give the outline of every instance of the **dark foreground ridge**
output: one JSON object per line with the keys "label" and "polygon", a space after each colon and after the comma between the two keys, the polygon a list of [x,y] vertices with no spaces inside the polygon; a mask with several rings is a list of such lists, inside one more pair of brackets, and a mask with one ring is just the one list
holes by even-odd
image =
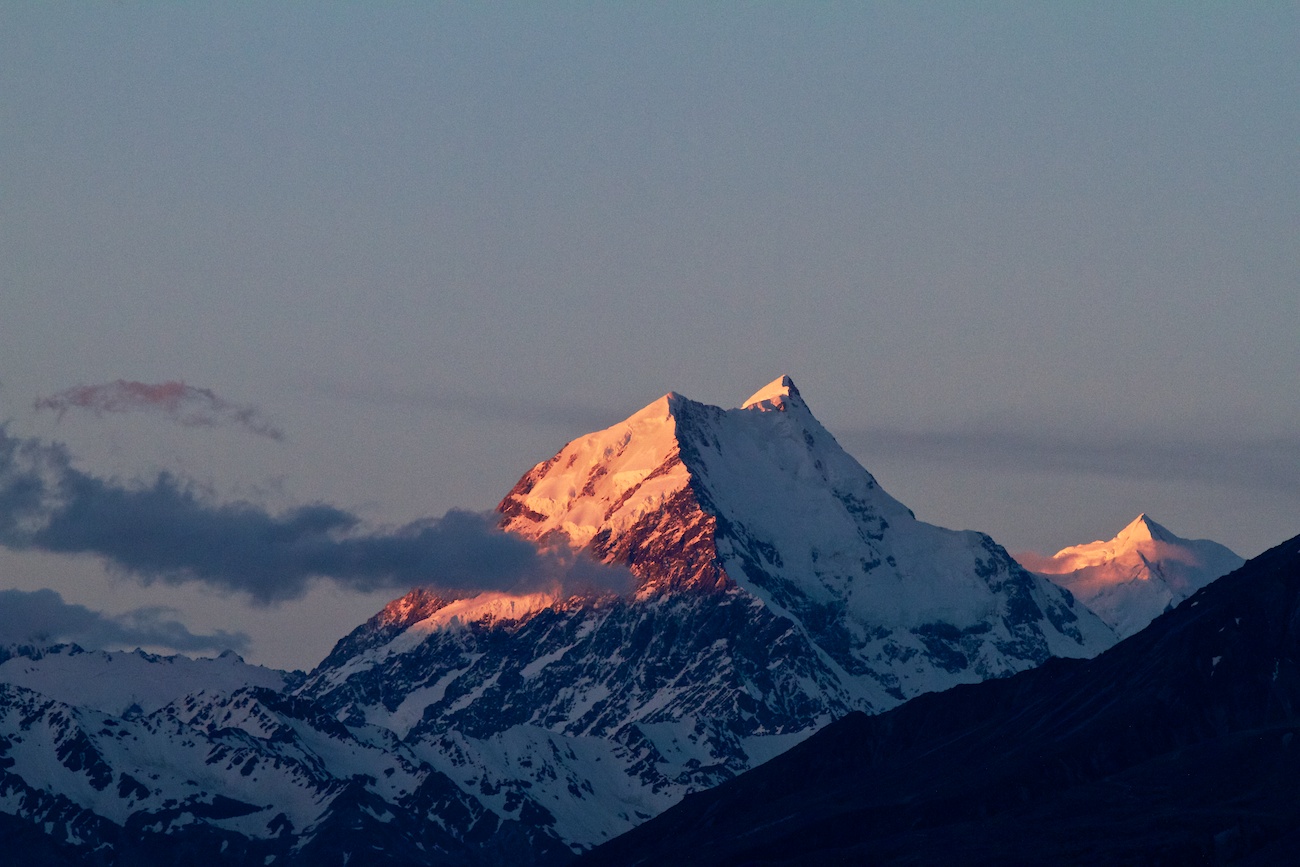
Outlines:
{"label": "dark foreground ridge", "polygon": [[851,714],[784,754],[714,789],[688,796],[678,806],[586,855],[581,865],[982,864],[1292,864],[1300,847],[1300,537],[1295,537],[1205,588],[1144,630],[1092,660],[1056,660],[1016,676],[924,695],[881,715]]}

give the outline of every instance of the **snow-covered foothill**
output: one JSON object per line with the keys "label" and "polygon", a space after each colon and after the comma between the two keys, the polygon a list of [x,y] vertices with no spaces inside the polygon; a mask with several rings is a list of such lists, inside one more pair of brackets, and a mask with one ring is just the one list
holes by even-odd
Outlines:
{"label": "snow-covered foothill", "polygon": [[189,693],[204,690],[211,692],[230,692],[248,685],[280,691],[288,682],[287,672],[247,663],[231,650],[213,658],[194,658],[183,655],[155,655],[142,650],[120,651],[85,650],[74,644],[59,644],[48,647],[22,647],[0,648],[0,683],[9,683],[35,690],[62,702],[119,715],[127,713],[149,713]]}

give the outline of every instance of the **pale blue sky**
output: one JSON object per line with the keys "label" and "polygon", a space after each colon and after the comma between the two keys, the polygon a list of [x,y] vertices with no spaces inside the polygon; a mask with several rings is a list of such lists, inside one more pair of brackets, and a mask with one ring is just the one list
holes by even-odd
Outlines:
{"label": "pale blue sky", "polygon": [[[165,469],[275,509],[320,500],[383,523],[493,506],[523,472],[577,434],[619,420],[668,390],[731,407],[781,372],[792,375],[817,415],[893,494],[933,523],[984,530],[1011,549],[1050,550],[1112,534],[1143,510],[1179,534],[1214,538],[1249,556],[1300,531],[1300,232],[1300,8],[1293,4],[210,4],[37,4],[0,2],[0,413],[15,434],[66,441],[85,471],[134,479]],[[275,616],[315,623],[325,647],[377,604],[327,588],[304,602],[252,612],[239,600],[106,578],[95,561],[9,552],[0,557],[0,588],[50,586],[92,608],[173,604],[194,627],[246,629],[267,660],[309,666],[320,654],[275,632]],[[35,413],[35,398],[114,379],[182,380],[270,416],[288,435],[279,443],[235,429],[180,429],[157,417]]]}

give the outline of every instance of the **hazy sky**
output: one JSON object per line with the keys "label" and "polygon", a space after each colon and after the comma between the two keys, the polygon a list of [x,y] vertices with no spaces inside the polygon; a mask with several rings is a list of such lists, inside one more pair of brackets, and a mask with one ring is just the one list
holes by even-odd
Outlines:
{"label": "hazy sky", "polygon": [[[1011,549],[1049,550],[1112,535],[1142,510],[1183,536],[1214,538],[1248,557],[1300,531],[1300,12],[1296,3],[1216,4],[268,4],[0,3],[0,412],[6,444],[28,443],[50,480],[77,486],[98,509],[126,491],[153,491],[150,509],[172,496],[248,528],[268,514],[277,533],[305,515],[361,523],[376,549],[401,548],[450,509],[490,509],[525,471],[573,437],[617,421],[669,390],[730,407],[781,372],[791,374],[816,414],[895,496],[934,524],[984,530]],[[307,667],[399,589],[327,582],[278,606],[252,605],[253,591],[123,577],[81,536],[34,550],[16,523],[0,556],[0,589],[58,591],[24,598],[48,618],[66,610],[88,635],[154,635],[190,649],[233,639],[252,660]],[[114,381],[187,384],[167,406],[124,392],[69,392]]]}

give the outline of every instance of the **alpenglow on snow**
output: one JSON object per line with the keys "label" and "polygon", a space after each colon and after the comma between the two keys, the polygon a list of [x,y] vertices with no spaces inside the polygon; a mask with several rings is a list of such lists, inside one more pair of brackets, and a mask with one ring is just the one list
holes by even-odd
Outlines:
{"label": "alpenglow on snow", "polygon": [[1240,567],[1246,561],[1225,546],[1207,539],[1188,540],[1178,536],[1142,513],[1112,539],[1068,547],[1047,558],[1024,553],[1018,557],[1026,568],[1065,588],[1124,639],[1143,629],[1154,619],[1212,581]]}

